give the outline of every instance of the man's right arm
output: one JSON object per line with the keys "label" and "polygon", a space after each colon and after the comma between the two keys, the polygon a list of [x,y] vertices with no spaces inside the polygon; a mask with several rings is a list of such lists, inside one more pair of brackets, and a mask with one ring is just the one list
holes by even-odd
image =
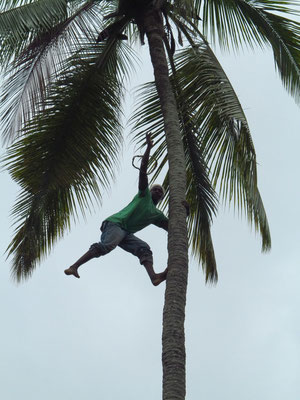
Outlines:
{"label": "man's right arm", "polygon": [[151,149],[153,146],[153,142],[151,138],[151,134],[149,133],[147,134],[146,135],[146,139],[147,147],[145,152],[142,158],[140,170],[139,179],[139,191],[144,191],[148,186],[148,180],[147,171],[150,154]]}

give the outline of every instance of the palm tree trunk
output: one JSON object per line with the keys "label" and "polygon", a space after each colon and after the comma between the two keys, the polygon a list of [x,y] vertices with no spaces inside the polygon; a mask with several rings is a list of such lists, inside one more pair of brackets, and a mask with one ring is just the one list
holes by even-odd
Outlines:
{"label": "palm tree trunk", "polygon": [[186,221],[186,211],[181,202],[185,199],[186,183],[186,176],[184,150],[180,131],[178,113],[175,98],[169,78],[167,61],[162,38],[163,32],[163,25],[160,13],[152,11],[145,16],[143,23],[148,40],[151,59],[153,66],[156,86],[160,100],[161,108],[164,120],[164,126],[166,137],[169,167],[169,180],[170,194],[168,248],[168,266],[169,270],[167,278],[163,316],[162,354],[163,372],[163,400],[185,400],[185,342],[184,327],[187,281],[188,269],[188,245]]}

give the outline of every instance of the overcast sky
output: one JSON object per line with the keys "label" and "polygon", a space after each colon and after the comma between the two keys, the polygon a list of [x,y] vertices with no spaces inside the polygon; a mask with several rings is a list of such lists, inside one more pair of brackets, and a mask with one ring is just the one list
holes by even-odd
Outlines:
{"label": "overcast sky", "polygon": [[[286,93],[274,71],[274,64],[270,53],[258,51],[237,56],[220,54],[219,59],[233,84],[246,113],[257,151],[259,186],[268,216],[272,237],[272,251],[266,255],[260,252],[260,239],[242,217],[221,206],[212,231],[219,271],[219,282],[216,287],[205,286],[203,273],[195,261],[191,258],[186,315],[187,376],[187,400],[298,400],[300,396],[300,323],[299,318],[300,290],[299,180],[300,112],[293,99]],[[122,162],[122,170],[110,192],[104,196],[103,206],[85,221],[81,219],[67,236],[55,246],[51,254],[26,283],[17,286],[10,278],[9,264],[3,254],[13,234],[9,214],[18,189],[6,173],[2,173],[0,301],[1,316],[0,367],[0,396],[6,400],[83,400],[106,399],[151,400],[161,398],[161,348],[162,314],[165,283],[156,288],[152,286],[145,272],[135,257],[119,249],[102,258],[93,260],[80,269],[81,280],[64,276],[63,271],[88,249],[89,245],[98,240],[101,221],[127,204],[137,191],[138,171],[130,167],[134,149],[127,141]],[[154,253],[155,268],[159,272],[165,268],[167,261],[167,233],[156,227],[148,227],[137,235],[150,244]],[[151,67],[148,61],[148,67],[138,70],[133,85],[151,79]],[[132,111],[133,92],[129,91],[126,106],[127,113]]]}

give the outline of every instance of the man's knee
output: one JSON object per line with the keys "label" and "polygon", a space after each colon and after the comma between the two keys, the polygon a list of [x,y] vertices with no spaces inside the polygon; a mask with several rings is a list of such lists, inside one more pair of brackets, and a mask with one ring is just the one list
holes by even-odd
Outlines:
{"label": "man's knee", "polygon": [[140,261],[140,264],[145,264],[143,263],[148,262],[153,263],[153,254],[149,246],[148,245],[143,247],[142,247],[138,250],[137,254],[136,254]]}
{"label": "man's knee", "polygon": [[101,243],[95,243],[91,245],[89,250],[90,250],[95,258],[97,258],[106,254],[107,254],[115,248],[116,248],[116,245],[114,244],[110,244],[104,245]]}
{"label": "man's knee", "polygon": [[97,243],[95,243],[90,246],[89,250],[95,258],[97,258],[101,256],[101,250],[99,248],[99,244]]}

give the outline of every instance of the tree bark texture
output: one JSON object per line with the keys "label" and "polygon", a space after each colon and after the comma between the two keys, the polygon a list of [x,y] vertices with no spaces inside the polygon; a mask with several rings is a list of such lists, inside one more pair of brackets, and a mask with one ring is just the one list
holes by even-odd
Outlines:
{"label": "tree bark texture", "polygon": [[167,145],[169,169],[169,180],[170,194],[169,217],[168,252],[168,267],[169,271],[167,277],[163,318],[162,352],[163,374],[163,400],[184,400],[186,391],[185,378],[185,339],[184,328],[188,265],[188,245],[186,219],[186,212],[182,202],[185,198],[186,186],[186,173],[184,152],[179,123],[176,101],[170,81],[167,60],[162,37],[163,33],[163,22],[159,11],[147,13],[143,22],[148,40],[151,59],[154,70],[155,81],[160,101],[163,118]]}

